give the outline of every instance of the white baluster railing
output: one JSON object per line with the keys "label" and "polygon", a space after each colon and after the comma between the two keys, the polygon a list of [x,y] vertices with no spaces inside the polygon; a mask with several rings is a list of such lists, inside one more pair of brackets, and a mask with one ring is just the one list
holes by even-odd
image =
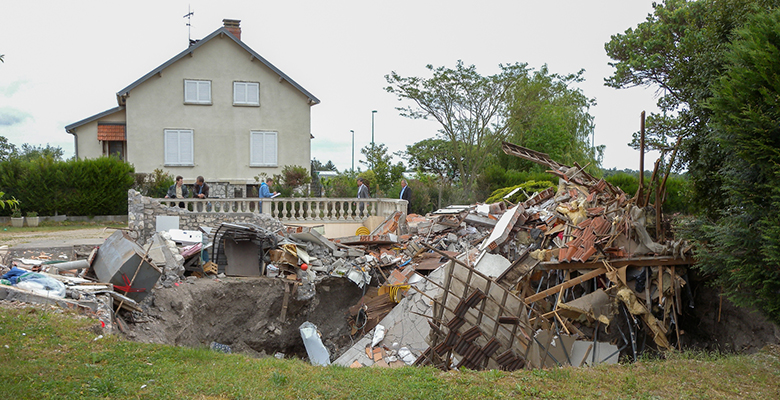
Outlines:
{"label": "white baluster railing", "polygon": [[200,213],[243,213],[268,214],[286,223],[319,222],[360,222],[371,216],[387,217],[396,211],[406,211],[406,200],[381,198],[371,199],[339,198],[273,198],[195,199],[155,199],[163,204],[174,207],[180,205],[190,211]]}

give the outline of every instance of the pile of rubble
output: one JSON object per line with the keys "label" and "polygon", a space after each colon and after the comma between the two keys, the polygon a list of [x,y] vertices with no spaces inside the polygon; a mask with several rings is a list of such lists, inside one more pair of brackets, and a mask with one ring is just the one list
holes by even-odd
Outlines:
{"label": "pile of rubble", "polygon": [[[375,323],[385,332],[383,340],[376,341],[376,332],[369,334],[335,362],[349,367],[391,364],[398,359],[400,349],[412,350],[416,365],[431,365],[441,368],[499,369],[540,368],[565,365],[581,366],[617,362],[620,355],[633,359],[647,349],[668,349],[681,340],[678,319],[682,313],[684,291],[688,288],[686,266],[692,264],[691,247],[681,241],[654,239],[655,227],[647,222],[645,211],[617,187],[586,173],[582,167],[560,165],[541,153],[505,143],[504,151],[545,165],[559,178],[557,190],[551,188],[535,194],[521,204],[502,203],[466,206],[451,206],[424,216],[407,216],[409,235],[403,237],[400,265],[406,265],[390,272],[386,286],[405,285],[411,290],[396,308],[405,310]],[[365,314],[371,314],[370,301],[364,302]]]}
{"label": "pile of rubble", "polygon": [[[142,248],[120,229],[85,259],[69,263],[16,261],[4,291],[26,292],[13,287],[33,278],[48,282],[31,289],[47,299],[56,298],[60,305],[96,312],[107,327],[124,331],[125,320],[142,320],[144,298],[154,290],[162,290],[197,278],[254,277],[277,279],[286,283],[279,321],[285,323],[289,301],[310,301],[324,279],[347,279],[363,291],[360,300],[344,312],[355,344],[332,362],[349,367],[375,366],[432,365],[441,369],[458,368],[508,370],[617,362],[619,355],[635,358],[646,349],[667,349],[680,341],[679,324],[691,249],[686,243],[652,236],[657,230],[642,208],[619,189],[586,173],[582,167],[560,165],[543,154],[505,143],[504,151],[548,166],[559,186],[536,193],[519,205],[508,202],[447,207],[424,216],[393,213],[371,231],[362,228],[355,236],[327,239],[319,228],[289,227],[273,231],[253,224],[226,223],[193,231],[173,229],[156,233]],[[307,322],[299,328],[311,361],[325,366],[332,361],[313,325]]]}

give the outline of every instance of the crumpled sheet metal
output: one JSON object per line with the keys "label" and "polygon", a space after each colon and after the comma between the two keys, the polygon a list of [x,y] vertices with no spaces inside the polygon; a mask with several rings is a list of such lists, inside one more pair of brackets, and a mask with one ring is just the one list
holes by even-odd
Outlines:
{"label": "crumpled sheet metal", "polygon": [[557,311],[559,315],[574,319],[578,318],[583,314],[593,320],[597,320],[606,325],[609,325],[614,313],[611,300],[604,290],[599,289],[596,291],[585,295],[566,303],[559,303]]}

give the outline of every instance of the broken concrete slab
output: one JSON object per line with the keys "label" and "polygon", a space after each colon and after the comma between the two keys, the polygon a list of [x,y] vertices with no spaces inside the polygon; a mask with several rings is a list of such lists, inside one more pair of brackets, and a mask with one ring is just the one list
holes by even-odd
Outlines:
{"label": "broken concrete slab", "polygon": [[295,240],[300,241],[314,243],[323,246],[327,247],[332,253],[338,251],[337,246],[331,241],[315,230],[313,230],[306,232],[294,233],[290,234],[290,237]]}
{"label": "broken concrete slab", "polygon": [[499,278],[509,269],[512,264],[508,259],[498,254],[493,254],[484,252],[475,265],[475,270],[479,271],[479,272],[492,278]]}
{"label": "broken concrete slab", "polygon": [[557,335],[550,331],[546,330],[540,330],[535,334],[528,357],[528,361],[536,368],[550,368],[558,366],[572,365],[576,362],[572,355],[572,350],[576,337],[568,335]]}
{"label": "broken concrete slab", "polygon": [[493,250],[498,246],[506,242],[508,239],[512,229],[517,221],[519,216],[524,210],[521,205],[518,205],[506,211],[499,220],[489,237],[480,245],[479,249],[482,250],[489,249]]}
{"label": "broken concrete slab", "polygon": [[69,309],[94,312],[97,308],[96,303],[83,303],[76,301],[63,298],[55,298],[48,296],[37,294],[31,291],[17,288],[12,286],[0,285],[0,300],[10,301],[14,301],[37,304],[47,304],[56,305],[62,308]]}
{"label": "broken concrete slab", "polygon": [[365,350],[370,344],[372,339],[370,333],[360,339],[351,347],[347,350],[338,358],[332,364],[348,367],[351,366],[354,362],[358,362],[363,366],[371,366],[374,362],[372,358],[368,357]]}
{"label": "broken concrete slab", "polygon": [[470,214],[465,217],[464,222],[470,225],[490,228],[494,228],[498,222],[498,220],[494,219],[484,216],[476,214]]}
{"label": "broken concrete slab", "polygon": [[619,360],[619,347],[613,344],[602,342],[595,342],[582,340],[578,340],[574,342],[570,357],[572,361],[572,365],[576,367],[580,367],[584,365],[593,366],[600,364],[617,364]]}

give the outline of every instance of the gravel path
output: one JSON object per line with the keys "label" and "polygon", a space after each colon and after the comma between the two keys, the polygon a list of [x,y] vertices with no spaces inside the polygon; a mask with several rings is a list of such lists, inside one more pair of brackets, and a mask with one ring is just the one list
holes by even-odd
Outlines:
{"label": "gravel path", "polygon": [[54,241],[98,240],[103,240],[112,234],[116,230],[111,228],[101,227],[86,228],[70,230],[22,232],[8,233],[10,232],[0,230],[0,245],[5,245],[12,247],[24,244],[27,245],[35,244],[36,242],[47,243]]}

